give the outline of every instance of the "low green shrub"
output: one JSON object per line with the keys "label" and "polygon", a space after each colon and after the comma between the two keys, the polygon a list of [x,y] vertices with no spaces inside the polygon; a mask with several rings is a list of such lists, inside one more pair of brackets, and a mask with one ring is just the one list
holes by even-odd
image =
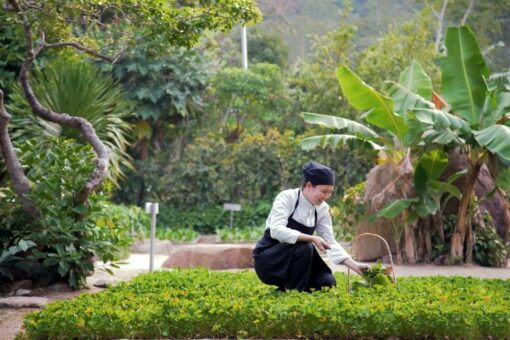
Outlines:
{"label": "low green shrub", "polygon": [[333,203],[330,210],[334,224],[333,229],[336,239],[350,242],[354,240],[359,225],[365,217],[366,206],[364,203],[365,187],[365,183],[361,182],[345,190],[343,197],[339,202],[335,204]]}
{"label": "low green shrub", "polygon": [[145,230],[150,227],[150,217],[144,210],[138,207],[134,206],[117,205],[105,201],[101,210],[96,216],[94,221],[96,225],[100,229],[102,236],[117,248],[117,252],[113,255],[112,260],[117,260],[125,258],[129,255],[128,245],[133,242],[135,238],[141,238],[145,237]]}
{"label": "low green shrub", "polygon": [[503,268],[507,266],[509,255],[509,250],[505,244],[504,240],[498,236],[497,232],[491,227],[487,227],[480,230],[476,231],[476,235],[474,247],[474,262],[483,266]]}
{"label": "low green shrub", "polygon": [[127,246],[132,241],[131,226],[138,228],[142,225],[149,224],[147,215],[139,208],[113,205],[108,202],[108,193],[112,185],[107,182],[98,190],[90,194],[87,204],[78,205],[74,204],[74,198],[83,187],[94,168],[95,155],[91,147],[78,144],[74,140],[59,138],[51,138],[42,140],[28,140],[18,146],[19,154],[27,175],[33,186],[30,197],[35,202],[41,213],[41,218],[36,221],[30,220],[20,204],[9,183],[4,187],[0,187],[0,249],[4,250],[0,257],[0,284],[9,281],[25,279],[31,279],[41,286],[57,281],[66,280],[71,288],[82,288],[85,284],[85,278],[94,271],[94,257],[98,258],[104,263],[115,261],[127,255]]}
{"label": "low green shrub", "polygon": [[3,197],[0,201],[0,242],[2,249],[10,249],[14,246],[19,246],[21,241],[34,243],[35,245],[15,254],[15,259],[5,259],[0,265],[0,284],[9,280],[31,279],[42,285],[61,280],[66,280],[71,288],[80,288],[84,286],[86,276],[94,271],[93,257],[97,256],[104,262],[112,261],[118,252],[117,246],[111,243],[107,236],[107,231],[100,229],[94,221],[102,212],[102,208],[106,201],[108,186],[90,194],[87,204],[75,205],[74,198],[83,187],[94,167],[94,153],[91,147],[81,145],[72,140],[57,138],[44,140],[28,140],[18,146],[21,163],[27,167],[26,173],[33,186],[29,196],[36,204],[42,216],[35,222],[28,219],[16,197],[8,185],[6,190],[2,190]]}
{"label": "low green shrub", "polygon": [[[223,206],[211,206],[195,207],[192,209],[180,209],[175,207],[162,205],[158,217],[158,225],[163,229],[172,229],[189,228],[203,234],[214,233],[216,229],[220,229],[229,226],[230,220],[230,212],[223,210]],[[260,201],[250,205],[243,205],[241,211],[234,213],[233,224],[249,227],[258,227],[264,225],[271,208],[271,202]]]}
{"label": "low green shrub", "polygon": [[[175,229],[156,229],[156,238],[160,240],[168,240],[177,243],[181,243],[190,242],[198,238],[201,235],[192,229],[186,228],[179,228]],[[144,237],[150,237],[150,232],[148,229]]]}
{"label": "low green shrub", "polygon": [[235,227],[231,228],[227,228],[217,229],[216,233],[221,241],[228,242],[240,242],[255,241],[259,240],[262,236],[264,231],[264,227],[244,227],[240,228]]}
{"label": "low green shrub", "polygon": [[205,269],[187,269],[146,274],[97,294],[84,294],[71,300],[63,300],[47,305],[43,310],[26,315],[24,333],[19,339],[179,338],[349,338],[373,337],[382,338],[395,336],[401,338],[506,338],[510,332],[510,280],[485,280],[473,278],[449,277],[402,278],[397,285],[364,289],[350,295],[346,291],[347,280],[345,275],[337,273],[337,288],[310,293],[280,292],[260,282],[253,272],[212,272]]}

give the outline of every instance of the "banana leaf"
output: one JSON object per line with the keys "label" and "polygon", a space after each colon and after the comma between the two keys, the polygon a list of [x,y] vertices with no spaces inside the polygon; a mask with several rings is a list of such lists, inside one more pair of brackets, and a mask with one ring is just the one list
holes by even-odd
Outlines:
{"label": "banana leaf", "polygon": [[408,129],[408,126],[403,117],[397,114],[393,110],[393,99],[380,94],[364,82],[346,66],[338,67],[336,74],[344,95],[352,106],[358,110],[364,112],[368,112],[366,116],[367,122],[384,129],[396,136],[401,142]]}
{"label": "banana leaf", "polygon": [[445,44],[446,42],[447,55],[441,59],[443,96],[451,106],[453,111],[469,122],[471,126],[478,126],[482,109],[487,91],[487,87],[485,79],[489,77],[489,71],[481,53],[480,48],[473,33],[469,27],[465,26],[459,27],[448,27]]}
{"label": "banana leaf", "polygon": [[506,161],[510,161],[510,127],[504,125],[496,124],[480,131],[477,131],[474,133],[476,141],[482,146],[487,148],[493,153],[497,155]]}
{"label": "banana leaf", "polygon": [[401,199],[395,200],[384,207],[376,213],[372,215],[368,218],[368,223],[374,223],[376,219],[381,218],[392,219],[396,217],[401,214],[404,210],[408,208],[414,203],[418,202],[417,197],[412,199]]}
{"label": "banana leaf", "polygon": [[364,138],[373,139],[378,137],[378,134],[369,128],[357,122],[347,119],[341,117],[305,112],[302,113],[304,119],[306,123],[312,124],[316,124],[324,126],[330,128],[335,128],[340,130],[344,129],[348,132],[355,135],[360,136]]}
{"label": "banana leaf", "polygon": [[411,110],[416,107],[431,108],[435,108],[433,103],[429,102],[432,98],[432,82],[430,78],[423,69],[419,63],[413,60],[410,66],[405,69],[401,74],[398,83],[390,81],[385,81],[385,87],[386,93],[394,99],[394,111],[404,116]]}
{"label": "banana leaf", "polygon": [[353,135],[337,134],[328,134],[326,135],[315,136],[304,138],[301,142],[301,148],[304,150],[310,150],[320,146],[324,148],[328,146],[335,148],[336,147],[347,147],[352,150],[364,151],[365,150],[379,150],[383,149],[383,147],[375,143],[361,138]]}

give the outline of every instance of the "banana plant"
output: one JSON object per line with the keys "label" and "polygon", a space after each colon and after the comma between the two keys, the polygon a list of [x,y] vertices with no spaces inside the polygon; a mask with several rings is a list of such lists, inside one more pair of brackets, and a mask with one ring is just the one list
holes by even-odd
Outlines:
{"label": "banana plant", "polygon": [[[396,165],[399,176],[386,185],[383,190],[371,199],[373,208],[379,211],[372,218],[383,217],[392,219],[402,215],[406,234],[406,257],[410,263],[416,259],[412,224],[416,222],[418,217],[438,211],[440,196],[445,190],[445,186],[436,185],[436,189],[426,189],[417,196],[413,187],[414,164],[427,147],[437,148],[449,140],[439,138],[429,145],[421,145],[425,135],[443,127],[453,131],[467,128],[461,120],[447,113],[437,109],[431,100],[433,95],[431,79],[417,62],[413,62],[401,75],[398,82],[389,82],[386,87],[387,95],[379,93],[365,83],[346,66],[340,67],[337,71],[337,76],[344,95],[352,106],[364,113],[362,117],[382,133],[377,133],[368,126],[348,119],[311,113],[302,113],[306,122],[340,130],[343,134],[333,134],[308,137],[302,141],[302,148],[309,149],[319,146],[341,146],[359,150],[376,150],[383,159]],[[395,200],[381,209],[381,202],[385,202],[385,193],[394,191],[398,180],[403,199]],[[429,172],[419,170],[414,180],[415,183],[435,183],[440,173],[430,176]],[[435,153],[423,158],[423,164],[432,157],[440,158],[444,164],[444,154]],[[394,235],[401,235],[400,224]],[[397,236],[397,248],[400,241]],[[425,168],[422,164],[419,169]]]}
{"label": "banana plant", "polygon": [[[439,188],[460,199],[456,228],[452,240],[452,256],[463,256],[467,222],[468,207],[481,166],[491,159],[510,163],[510,87],[507,82],[492,81],[478,44],[470,28],[466,26],[448,28],[446,39],[447,54],[442,60],[442,95],[445,103],[438,109],[431,99],[435,96],[430,79],[416,61],[402,73],[398,83],[388,81],[385,88],[386,96],[378,93],[360,79],[344,65],[336,71],[344,95],[351,105],[364,113],[362,117],[369,123],[381,129],[382,133],[378,134],[364,125],[338,117],[333,117],[304,113],[305,122],[342,130],[348,133],[340,135],[312,136],[302,141],[302,146],[306,149],[325,145],[356,147],[371,147],[393,155],[409,155],[411,148],[416,152],[433,150],[448,145],[461,147],[468,160],[468,166],[465,183],[461,195],[451,186],[452,178],[446,183],[437,183],[437,171],[443,166],[436,165],[428,171],[424,165],[430,157],[444,160],[444,155],[423,153],[414,172],[414,186],[417,196],[394,202],[379,211],[378,216],[391,218],[414,206],[414,211],[421,216],[427,212],[432,213],[437,209],[439,193],[433,188]],[[497,183],[508,182],[498,178]],[[510,176],[508,170],[501,175]]]}
{"label": "banana plant", "polygon": [[[467,142],[461,145],[468,160],[468,166],[467,173],[457,216],[457,221],[452,239],[451,256],[464,256],[464,249],[468,220],[468,208],[479,172],[483,164],[496,159],[501,163],[510,163],[510,130],[508,119],[510,115],[510,89],[507,83],[496,82],[491,79],[489,70],[485,62],[479,46],[473,33],[468,26],[448,28],[446,39],[446,47],[447,53],[441,62],[443,96],[450,107],[451,112],[464,120],[472,131],[461,136]],[[466,253],[471,254],[472,240],[467,243]]]}

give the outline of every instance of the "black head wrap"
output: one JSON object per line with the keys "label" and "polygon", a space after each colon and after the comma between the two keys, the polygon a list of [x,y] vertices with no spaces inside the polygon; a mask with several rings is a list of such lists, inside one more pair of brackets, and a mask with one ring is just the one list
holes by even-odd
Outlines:
{"label": "black head wrap", "polygon": [[305,183],[309,181],[314,185],[335,185],[335,172],[330,168],[319,163],[315,162],[310,162],[303,165],[303,174]]}

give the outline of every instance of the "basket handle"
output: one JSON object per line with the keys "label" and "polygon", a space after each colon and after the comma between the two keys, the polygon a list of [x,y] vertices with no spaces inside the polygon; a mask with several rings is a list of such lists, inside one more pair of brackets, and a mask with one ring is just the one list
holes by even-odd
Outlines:
{"label": "basket handle", "polygon": [[[359,238],[365,236],[373,236],[378,238],[383,241],[384,245],[385,244],[388,255],[390,262],[391,267],[392,265],[392,274],[394,283],[397,284],[397,281],[395,271],[394,263],[393,263],[391,251],[388,243],[383,237],[377,234],[371,233],[363,233],[359,235],[354,239],[353,243]],[[348,268],[348,291],[349,295],[351,293],[350,272],[350,268]]]}

